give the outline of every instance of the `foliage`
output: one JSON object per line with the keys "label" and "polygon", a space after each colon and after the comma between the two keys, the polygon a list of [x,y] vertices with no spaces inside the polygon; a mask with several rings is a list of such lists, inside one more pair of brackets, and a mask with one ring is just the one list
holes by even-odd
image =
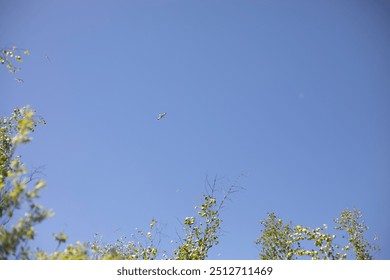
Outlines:
{"label": "foliage", "polygon": [[[35,173],[28,174],[26,169],[20,157],[15,155],[16,148],[31,141],[30,133],[33,132],[36,126],[44,121],[35,117],[35,112],[27,106],[20,109],[15,109],[10,118],[1,118],[0,139],[0,242],[0,259],[16,258],[27,259],[28,257],[29,249],[27,245],[28,241],[33,240],[35,235],[34,226],[53,214],[51,212],[35,202],[39,195],[40,190],[45,187],[45,182],[35,178]],[[17,220],[17,212],[22,209],[28,209],[24,215]]]}
{"label": "foliage", "polygon": [[[15,62],[20,63],[23,61],[22,55],[29,55],[30,53],[28,50],[24,49],[17,48],[16,46],[12,46],[12,48],[6,48],[0,49],[0,64],[5,65],[9,72],[13,74],[14,74],[20,71],[22,69],[19,67],[15,66]],[[23,80],[19,78],[14,78],[19,82],[23,82]]]}
{"label": "foliage", "polygon": [[[145,233],[141,230],[137,230],[137,236],[131,235],[134,240],[126,242],[126,237],[122,237],[112,244],[103,242],[103,237],[98,234],[95,235],[95,241],[87,243],[76,242],[76,245],[69,245],[62,251],[56,251],[51,254],[49,254],[43,251],[38,251],[36,254],[36,259],[43,260],[84,260],[88,259],[97,260],[152,260],[156,259],[158,250],[154,243],[155,241],[152,231],[156,223],[157,222],[153,219],[150,225],[150,232]],[[64,236],[65,238],[59,243],[65,243],[68,236]],[[143,238],[143,241],[138,240]]]}
{"label": "foliage", "polygon": [[181,239],[181,243],[178,248],[174,250],[174,260],[204,260],[207,258],[209,250],[214,246],[219,245],[219,234],[222,221],[220,217],[221,211],[227,199],[237,190],[237,186],[231,186],[225,194],[219,203],[217,203],[216,194],[216,182],[217,178],[215,178],[212,185],[207,181],[210,192],[209,194],[203,194],[203,203],[199,206],[194,207],[199,211],[197,213],[198,217],[185,217],[183,229],[185,233],[185,237]]}
{"label": "foliage", "polygon": [[369,229],[365,224],[362,218],[362,212],[356,209],[349,211],[348,209],[343,211],[339,217],[335,219],[336,225],[337,223],[336,229],[346,232],[347,236],[342,235],[342,238],[347,239],[348,243],[341,249],[345,251],[349,251],[352,247],[354,253],[357,260],[363,260],[372,259],[372,255],[371,252],[380,250],[378,246],[369,242],[364,236],[365,231]]}
{"label": "foliage", "polygon": [[98,238],[100,235],[96,235],[95,241],[91,243],[91,250],[93,255],[92,259],[97,259],[110,260],[114,259],[127,260],[152,260],[156,259],[158,252],[158,248],[159,240],[154,238],[157,237],[159,232],[156,228],[156,220],[153,219],[150,224],[149,231],[145,233],[145,232],[137,228],[137,235],[132,234],[131,236],[133,240],[126,242],[127,237],[123,236],[118,239],[116,243],[108,244],[103,242],[102,237]]}
{"label": "foliage", "polygon": [[62,252],[56,252],[52,254],[49,254],[43,251],[38,251],[34,257],[38,260],[84,260],[89,259],[88,256],[88,249],[84,244],[80,242],[76,242],[76,245],[70,245],[65,248]]}
{"label": "foliage", "polygon": [[[218,230],[220,229],[220,225],[222,221],[219,216],[219,209],[216,209],[217,202],[214,196],[203,194],[203,198],[204,202],[201,206],[197,206],[198,212],[198,218],[192,216],[190,217],[186,217],[184,221],[184,225],[183,229],[186,234],[178,248],[174,250],[174,259],[179,260],[202,260],[206,259],[208,252],[214,245],[218,245]],[[198,220],[203,220],[203,222]]]}
{"label": "foliage", "polygon": [[[282,219],[276,217],[275,213],[269,213],[267,219],[260,221],[264,228],[262,229],[261,236],[256,240],[256,244],[260,245],[260,259],[267,260],[289,260],[307,257],[317,260],[341,260],[349,258],[347,257],[363,260],[372,259],[372,251],[378,250],[378,247],[370,243],[364,236],[364,232],[369,228],[364,225],[364,221],[361,220],[362,216],[360,211],[356,210],[351,211],[347,209],[341,213],[339,218],[335,219],[336,226],[335,230],[346,232],[348,236],[343,235],[338,240],[343,241],[347,240],[344,246],[335,243],[337,235],[326,232],[327,228],[325,224],[321,227],[313,229],[299,225],[294,227],[290,224],[284,224]],[[355,253],[355,257],[348,254],[351,248]],[[305,244],[306,248],[302,245]]]}
{"label": "foliage", "polygon": [[268,219],[259,222],[264,226],[261,237],[255,243],[261,245],[261,249],[260,258],[264,260],[281,260],[283,259],[288,260],[293,259],[294,253],[294,249],[292,240],[293,230],[290,224],[283,224],[282,219],[278,219],[274,213],[268,213]]}

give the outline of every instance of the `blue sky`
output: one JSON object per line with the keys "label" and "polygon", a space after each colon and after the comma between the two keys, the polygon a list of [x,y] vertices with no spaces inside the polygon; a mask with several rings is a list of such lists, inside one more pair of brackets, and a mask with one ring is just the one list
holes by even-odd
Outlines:
{"label": "blue sky", "polygon": [[[18,76],[26,81],[18,84],[4,69],[0,69],[1,115],[9,115],[14,107],[29,104],[47,120],[47,125],[38,129],[34,135],[34,142],[19,151],[30,167],[43,166],[48,187],[42,194],[41,202],[57,214],[39,226],[36,245],[51,251],[56,247],[51,234],[64,230],[70,237],[69,242],[92,240],[97,231],[111,242],[121,234],[130,235],[137,228],[146,229],[152,218],[158,220],[163,229],[163,245],[176,239],[181,227],[179,221],[194,214],[194,208],[205,189],[205,178],[218,176],[218,187],[225,188],[234,183],[246,189],[233,195],[223,212],[223,233],[219,245],[210,252],[211,259],[257,259],[258,251],[254,243],[260,232],[259,220],[272,211],[286,220],[312,227],[328,224],[346,208],[359,208],[369,226],[368,238],[377,233],[382,250],[375,258],[390,259],[390,125],[390,78],[390,5],[387,1],[92,1],[0,1],[0,42],[2,47],[15,45],[31,50]],[[167,115],[161,122],[155,119],[164,111]]]}

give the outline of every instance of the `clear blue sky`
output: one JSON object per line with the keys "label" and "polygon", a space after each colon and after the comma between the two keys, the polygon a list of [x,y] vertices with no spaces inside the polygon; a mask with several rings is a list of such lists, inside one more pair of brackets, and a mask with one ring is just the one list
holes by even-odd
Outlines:
{"label": "clear blue sky", "polygon": [[[362,210],[366,223],[370,226],[369,237],[377,232],[382,250],[375,258],[390,259],[390,95],[390,1],[384,1],[133,1],[10,1],[0,0],[0,46],[17,46],[30,49],[31,54],[22,65],[23,69],[18,76],[24,80],[23,84],[17,83],[4,67],[0,71],[0,114],[9,115],[14,107],[30,104],[48,123],[36,131],[33,143],[20,150],[29,166],[43,166],[48,188],[43,191],[40,203],[55,210],[56,215],[39,226],[36,245],[52,251],[56,247],[51,234],[64,230],[71,242],[92,240],[96,231],[112,242],[121,234],[131,235],[136,228],[147,229],[150,219],[155,218],[163,225],[163,244],[169,244],[181,227],[178,221],[194,214],[194,208],[205,189],[205,178],[218,175],[220,188],[236,182],[246,190],[234,194],[223,213],[223,235],[219,246],[210,251],[211,259],[256,259],[259,254],[254,243],[261,229],[259,222],[272,210],[286,220],[312,227],[328,224],[346,208]],[[158,113],[168,112],[164,120],[156,121]]]}

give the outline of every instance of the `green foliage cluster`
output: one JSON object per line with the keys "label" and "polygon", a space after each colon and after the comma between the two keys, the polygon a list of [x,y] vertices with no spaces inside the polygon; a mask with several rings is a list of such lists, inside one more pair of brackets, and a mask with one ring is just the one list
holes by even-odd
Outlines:
{"label": "green foliage cluster", "polygon": [[[10,118],[1,118],[0,139],[0,241],[0,259],[16,258],[27,259],[29,254],[28,241],[34,239],[35,233],[34,225],[38,224],[48,217],[53,213],[36,203],[40,190],[45,187],[45,181],[34,179],[34,174],[27,174],[27,171],[20,157],[15,155],[15,151],[17,147],[32,140],[30,134],[38,124],[43,122],[43,120],[35,118],[35,112],[28,107],[16,108]],[[25,214],[17,220],[17,211],[22,208],[28,210]]]}
{"label": "green foliage cluster", "polygon": [[183,228],[186,234],[179,247],[174,250],[174,260],[203,260],[207,258],[208,251],[215,245],[218,245],[218,230],[220,229],[220,225],[222,221],[219,216],[220,207],[217,208],[217,202],[213,195],[207,195],[203,194],[203,203],[201,206],[197,206],[199,218],[205,222],[200,222],[194,217],[186,217],[184,221],[184,226]]}
{"label": "green foliage cluster", "polygon": [[[338,241],[344,243],[344,247],[336,242],[337,234],[331,234],[327,232],[327,225],[313,229],[301,225],[293,226],[289,223],[285,223],[273,213],[269,213],[267,219],[261,221],[263,228],[260,237],[256,240],[256,244],[260,245],[260,251],[259,258],[265,260],[290,260],[308,257],[314,260],[343,260],[349,257],[358,260],[368,260],[372,259],[372,253],[380,248],[368,241],[364,236],[365,231],[369,229],[364,223],[361,212],[357,209],[351,210],[345,209],[340,216],[334,220],[336,224],[334,229],[343,233]],[[353,249],[354,254],[350,254],[350,249]]]}
{"label": "green foliage cluster", "polygon": [[[17,48],[16,46],[12,46],[11,48],[6,48],[0,49],[0,64],[5,65],[9,72],[13,74],[14,74],[20,71],[22,69],[19,67],[15,66],[15,62],[20,63],[23,61],[22,56],[24,55],[28,55],[30,54],[29,50]],[[18,82],[23,80],[17,78]]]}
{"label": "green foliage cluster", "polygon": [[[159,251],[158,247],[155,243],[154,234],[149,230],[146,234],[141,230],[137,230],[138,237],[136,239],[138,240],[133,240],[126,242],[126,237],[122,237],[117,240],[117,242],[110,244],[103,243],[102,238],[98,239],[91,243],[92,259],[103,260],[155,260],[157,257]],[[152,225],[150,229],[152,230]]]}

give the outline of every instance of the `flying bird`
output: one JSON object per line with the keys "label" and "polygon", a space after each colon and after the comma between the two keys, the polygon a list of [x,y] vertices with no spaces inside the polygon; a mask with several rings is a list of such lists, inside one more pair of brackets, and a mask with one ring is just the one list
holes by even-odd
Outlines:
{"label": "flying bird", "polygon": [[24,80],[20,78],[15,78],[16,81],[20,83],[24,83]]}
{"label": "flying bird", "polygon": [[160,120],[165,117],[167,113],[162,113],[161,115],[160,113],[157,119],[158,120]]}

